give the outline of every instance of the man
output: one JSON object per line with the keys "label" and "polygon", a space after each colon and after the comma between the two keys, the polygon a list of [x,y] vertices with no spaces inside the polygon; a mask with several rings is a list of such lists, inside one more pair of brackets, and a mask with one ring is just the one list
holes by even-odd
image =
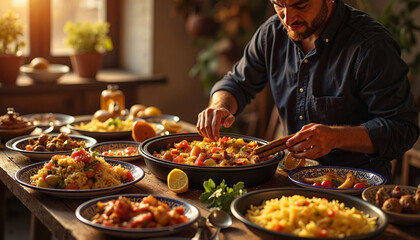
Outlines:
{"label": "man", "polygon": [[243,57],[226,76],[216,83],[212,90],[210,105],[198,115],[197,130],[202,136],[215,140],[219,139],[219,126],[230,127],[235,118],[266,84],[270,84],[275,103],[287,134],[297,133],[285,143],[294,158],[316,159],[323,165],[334,165],[349,166],[371,170],[381,174],[391,183],[392,179],[390,160],[401,157],[415,142],[419,135],[417,107],[413,99],[407,77],[408,67],[400,58],[400,48],[386,29],[367,14],[352,8],[339,0],[272,0],[277,15],[271,17],[259,28],[245,49]]}

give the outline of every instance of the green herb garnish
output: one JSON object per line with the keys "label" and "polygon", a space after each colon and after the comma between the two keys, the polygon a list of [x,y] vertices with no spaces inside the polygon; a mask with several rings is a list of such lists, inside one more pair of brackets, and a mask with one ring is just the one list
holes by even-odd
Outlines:
{"label": "green herb garnish", "polygon": [[115,118],[117,119],[112,119],[108,124],[108,126],[113,126],[111,125],[117,126],[121,125],[121,119],[119,118]]}
{"label": "green herb garnish", "polygon": [[213,180],[209,179],[203,183],[205,191],[199,198],[200,202],[209,204],[206,207],[212,210],[218,209],[230,213],[230,204],[235,198],[240,196],[246,193],[248,191],[244,187],[244,182],[239,182],[234,184],[232,188],[226,185],[224,179],[217,187]]}

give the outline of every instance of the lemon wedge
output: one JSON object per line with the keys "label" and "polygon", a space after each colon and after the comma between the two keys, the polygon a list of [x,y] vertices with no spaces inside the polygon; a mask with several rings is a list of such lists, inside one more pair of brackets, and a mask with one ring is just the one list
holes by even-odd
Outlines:
{"label": "lemon wedge", "polygon": [[174,170],[171,170],[167,177],[167,183],[168,187],[172,192],[179,193],[183,193],[187,191],[189,186],[189,184],[188,177],[186,173],[180,169],[176,168],[172,169]]}
{"label": "lemon wedge", "polygon": [[172,120],[164,120],[163,119],[162,124],[166,130],[172,132],[176,132],[182,129],[183,127],[182,125]]}
{"label": "lemon wedge", "polygon": [[284,168],[287,170],[293,170],[299,168],[306,166],[305,165],[306,160],[304,159],[297,159],[292,156],[290,152],[289,152],[287,156],[285,157],[284,164]]}

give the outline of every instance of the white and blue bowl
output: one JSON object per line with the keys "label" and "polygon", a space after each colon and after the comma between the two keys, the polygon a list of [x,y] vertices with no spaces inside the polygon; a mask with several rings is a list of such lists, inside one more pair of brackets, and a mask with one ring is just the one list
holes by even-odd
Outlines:
{"label": "white and blue bowl", "polygon": [[135,165],[125,162],[116,161],[110,160],[106,161],[112,166],[116,166],[121,165],[122,168],[127,169],[131,172],[134,179],[132,181],[116,186],[103,188],[93,189],[61,189],[47,188],[35,186],[31,185],[30,177],[34,175],[45,166],[43,165],[49,161],[35,163],[22,168],[15,174],[15,178],[17,182],[26,187],[33,189],[42,193],[57,197],[75,199],[90,198],[107,195],[114,194],[138,182],[145,177],[145,173],[143,169]]}
{"label": "white and blue bowl", "polygon": [[154,228],[130,229],[111,227],[100,224],[94,223],[90,220],[95,216],[98,202],[105,202],[118,199],[119,196],[124,196],[134,202],[140,202],[143,198],[148,196],[150,194],[125,194],[123,195],[115,195],[97,198],[93,199],[82,204],[77,208],[75,212],[78,219],[85,224],[94,228],[106,234],[121,238],[137,238],[156,237],[170,235],[182,230],[194,224],[200,216],[199,210],[194,206],[184,201],[167,197],[159,196],[153,196],[158,200],[167,204],[171,208],[183,206],[184,212],[189,221],[181,224],[171,226]]}
{"label": "white and blue bowl", "polygon": [[355,175],[358,179],[365,178],[370,186],[377,186],[382,185],[386,183],[386,178],[380,174],[367,170],[349,167],[339,166],[314,166],[310,167],[306,167],[293,170],[288,173],[288,177],[291,181],[297,185],[305,188],[314,189],[321,189],[325,191],[342,193],[356,195],[361,194],[365,188],[353,188],[345,189],[331,188],[318,186],[314,186],[303,182],[303,177],[316,177],[321,176],[329,172],[334,172],[343,177],[350,171]]}

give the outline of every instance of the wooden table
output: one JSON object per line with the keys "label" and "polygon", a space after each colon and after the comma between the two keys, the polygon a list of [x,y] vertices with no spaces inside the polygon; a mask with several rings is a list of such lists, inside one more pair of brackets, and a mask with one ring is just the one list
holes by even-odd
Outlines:
{"label": "wooden table", "polygon": [[[31,234],[32,239],[46,239],[51,236],[49,232],[59,239],[65,240],[70,239],[117,239],[103,234],[97,230],[86,225],[79,221],[75,215],[75,209],[87,199],[65,199],[54,197],[40,193],[34,190],[24,187],[15,181],[14,175],[20,168],[36,162],[16,152],[6,149],[4,144],[0,144],[0,211],[1,215],[0,226],[0,239],[4,239],[4,224],[6,220],[5,212],[6,206],[5,196],[6,188],[8,189],[28,208],[32,215]],[[166,183],[156,178],[147,168],[142,160],[130,162],[137,165],[145,171],[145,176],[141,181],[130,187],[120,192],[121,194],[132,193],[160,195],[183,200],[192,204],[199,208],[202,216],[207,217],[209,213],[204,204],[200,203],[198,199],[203,190],[197,189],[190,189],[185,193],[178,195],[168,190]],[[393,239],[405,239],[403,240],[419,239],[420,233],[418,226],[401,226],[389,224],[385,231],[375,238],[376,240]],[[221,231],[220,239],[257,239],[259,238],[246,228],[246,226],[234,218],[233,225],[229,228]],[[281,187],[297,187],[287,179],[287,173],[279,168],[272,179],[258,187],[248,188],[248,192],[264,188]],[[180,232],[175,235],[189,238],[193,237],[197,229],[197,224],[194,225]],[[211,225],[207,224],[209,235],[216,230]]]}

